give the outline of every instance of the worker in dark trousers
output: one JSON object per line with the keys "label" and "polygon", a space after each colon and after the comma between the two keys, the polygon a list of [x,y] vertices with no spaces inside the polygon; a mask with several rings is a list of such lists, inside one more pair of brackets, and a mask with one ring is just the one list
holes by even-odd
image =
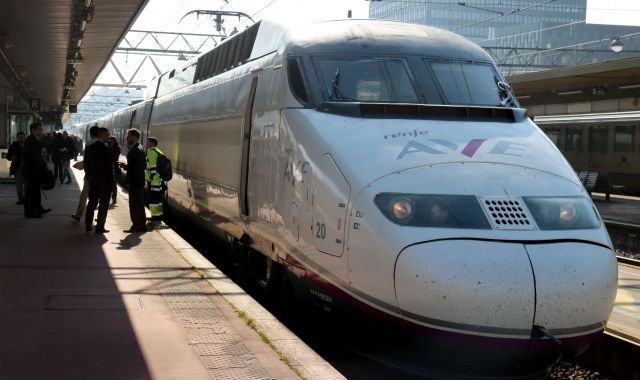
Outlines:
{"label": "worker in dark trousers", "polygon": [[151,215],[150,222],[157,224],[161,222],[163,214],[163,209],[164,193],[166,186],[158,171],[158,157],[163,154],[158,148],[158,140],[152,136],[147,139],[147,152],[146,156],[147,164],[145,174],[145,179],[147,184],[147,188],[149,196],[149,207]]}
{"label": "worker in dark trousers", "polygon": [[41,204],[41,185],[43,174],[48,168],[46,162],[43,157],[43,146],[39,140],[43,133],[43,128],[41,124],[37,123],[30,124],[30,134],[25,140],[22,159],[23,163],[22,168],[22,175],[25,180],[24,216],[28,218],[41,218],[43,214],[49,213],[52,209],[44,209]]}
{"label": "worker in dark trousers", "polygon": [[95,209],[98,207],[98,212],[95,233],[100,234],[110,232],[105,229],[105,225],[111,193],[114,181],[114,172],[110,149],[106,145],[109,135],[109,130],[106,128],[100,128],[97,136],[98,141],[88,146],[85,150],[84,166],[85,174],[88,178],[89,184],[89,199],[85,216],[85,221],[86,231],[91,231],[92,227]]}
{"label": "worker in dark trousers", "polygon": [[128,187],[129,201],[129,209],[132,225],[129,229],[124,231],[128,233],[143,232],[147,232],[144,205],[145,170],[146,168],[146,157],[142,146],[139,141],[140,139],[140,133],[136,128],[127,130],[126,141],[129,147],[127,157],[127,163],[120,163],[121,167],[126,170],[126,178]]}

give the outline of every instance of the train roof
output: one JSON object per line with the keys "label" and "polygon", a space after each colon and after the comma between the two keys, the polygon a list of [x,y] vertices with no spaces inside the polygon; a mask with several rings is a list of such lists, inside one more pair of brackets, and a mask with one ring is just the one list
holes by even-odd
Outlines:
{"label": "train roof", "polygon": [[491,62],[493,58],[480,47],[466,38],[449,31],[424,25],[380,20],[360,20],[349,19],[345,20],[327,21],[289,27],[274,22],[262,20],[251,56],[254,59],[277,50],[285,50],[289,54],[326,54],[367,55],[420,55],[430,57],[473,60]]}

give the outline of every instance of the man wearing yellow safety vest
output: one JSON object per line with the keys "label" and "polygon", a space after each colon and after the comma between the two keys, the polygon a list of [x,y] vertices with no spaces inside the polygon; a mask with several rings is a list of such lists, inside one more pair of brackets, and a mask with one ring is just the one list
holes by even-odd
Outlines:
{"label": "man wearing yellow safety vest", "polygon": [[163,214],[163,207],[164,191],[166,186],[157,169],[158,159],[159,155],[164,155],[157,147],[159,141],[153,137],[149,137],[146,144],[147,150],[146,158],[147,162],[147,166],[145,172],[145,181],[146,181],[149,198],[149,207],[151,214],[151,222],[160,222]]}

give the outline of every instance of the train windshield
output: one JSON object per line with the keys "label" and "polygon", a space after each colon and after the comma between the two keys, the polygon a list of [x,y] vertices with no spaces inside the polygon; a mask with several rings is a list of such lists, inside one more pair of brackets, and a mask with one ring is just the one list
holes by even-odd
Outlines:
{"label": "train windshield", "polygon": [[420,103],[419,98],[414,88],[404,60],[393,58],[317,58],[315,62],[319,72],[329,100],[334,101],[357,102],[385,102]]}
{"label": "train windshield", "polygon": [[431,68],[445,98],[447,104],[466,105],[497,106],[516,106],[511,89],[508,84],[500,80],[497,74],[492,66],[488,64],[453,61],[427,61]]}

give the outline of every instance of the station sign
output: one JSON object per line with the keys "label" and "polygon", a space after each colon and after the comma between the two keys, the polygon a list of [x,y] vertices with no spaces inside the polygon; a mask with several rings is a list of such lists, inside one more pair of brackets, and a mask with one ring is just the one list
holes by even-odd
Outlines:
{"label": "station sign", "polygon": [[32,111],[39,112],[40,110],[40,98],[31,98],[30,103],[30,108]]}

